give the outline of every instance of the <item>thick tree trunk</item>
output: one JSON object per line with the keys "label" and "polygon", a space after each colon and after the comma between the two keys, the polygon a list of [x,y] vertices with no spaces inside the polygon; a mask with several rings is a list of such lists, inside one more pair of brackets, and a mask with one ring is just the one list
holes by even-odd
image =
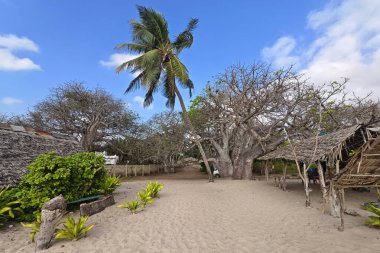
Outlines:
{"label": "thick tree trunk", "polygon": [[185,122],[191,133],[195,139],[195,142],[198,148],[200,153],[201,153],[202,159],[205,164],[207,172],[209,176],[209,182],[213,182],[213,177],[207,158],[203,148],[201,144],[199,135],[197,135],[195,130],[192,124],[188,114],[181,94],[176,86],[174,86],[175,92],[179,100],[182,110]]}
{"label": "thick tree trunk", "polygon": [[243,179],[248,179],[248,180],[252,179],[252,169],[253,159],[249,157],[245,159],[244,164],[244,170]]}
{"label": "thick tree trunk", "polygon": [[214,147],[218,153],[219,156],[218,163],[221,169],[221,171],[220,171],[222,176],[232,176],[233,172],[233,164],[229,155],[229,152],[228,145],[223,144],[223,147],[216,142],[215,140],[211,139],[211,142]]}

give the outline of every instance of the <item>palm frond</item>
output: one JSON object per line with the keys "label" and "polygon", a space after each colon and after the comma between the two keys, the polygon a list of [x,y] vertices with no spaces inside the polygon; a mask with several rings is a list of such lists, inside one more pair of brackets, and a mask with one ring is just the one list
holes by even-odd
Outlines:
{"label": "palm frond", "polygon": [[191,19],[186,29],[176,37],[173,43],[173,45],[176,50],[177,54],[181,52],[184,48],[188,48],[192,45],[193,41],[193,36],[192,31],[196,28],[198,23],[198,19],[193,19],[195,18]]}
{"label": "palm frond", "polygon": [[137,6],[137,7],[142,24],[146,27],[149,32],[154,35],[155,39],[159,41],[161,43],[168,43],[169,41],[169,37],[168,26],[166,21],[164,17],[159,13],[150,8],[145,7],[141,6]]}

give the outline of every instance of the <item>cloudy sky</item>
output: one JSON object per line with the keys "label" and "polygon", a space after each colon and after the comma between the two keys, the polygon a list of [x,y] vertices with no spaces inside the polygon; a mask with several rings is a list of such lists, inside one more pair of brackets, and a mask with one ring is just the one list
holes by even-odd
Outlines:
{"label": "cloudy sky", "polygon": [[195,33],[194,45],[181,53],[182,60],[187,65],[195,85],[195,94],[200,93],[207,82],[230,65],[237,63],[249,64],[260,61],[272,62],[276,68],[293,64],[298,71],[304,73],[316,85],[346,77],[350,78],[348,89],[362,96],[373,91],[372,97],[377,100],[380,96],[380,0],[355,0],[335,1],[311,0],[306,1],[292,0],[283,1],[273,0],[260,1],[244,0],[177,1],[159,0],[151,1],[103,0],[82,1],[70,0],[0,0],[0,112],[11,114],[25,113],[39,101],[45,98],[51,88],[71,80],[84,81],[89,88],[102,87],[127,103],[131,109],[138,111],[142,118],[146,119],[154,113],[165,110],[165,102],[160,93],[156,94],[154,102],[149,108],[141,108],[145,91],[141,90],[125,95],[124,90],[133,77],[130,73],[115,74],[115,66],[135,56],[126,52],[114,51],[114,46],[120,42],[131,42],[131,32],[128,22],[132,19],[138,19],[135,5],[143,5],[151,7],[163,13],[168,21],[172,36],[182,31],[191,17],[199,18],[200,23]]}

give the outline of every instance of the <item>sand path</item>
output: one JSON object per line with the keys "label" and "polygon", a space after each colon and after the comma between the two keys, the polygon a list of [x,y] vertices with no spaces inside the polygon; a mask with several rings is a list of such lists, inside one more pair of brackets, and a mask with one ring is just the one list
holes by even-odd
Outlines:
{"label": "sand path", "polygon": [[[89,223],[96,223],[96,227],[91,231],[87,237],[75,242],[55,240],[51,248],[45,252],[92,252],[96,253],[131,252],[293,252],[380,252],[380,231],[365,227],[362,223],[363,217],[346,217],[346,229],[343,233],[336,230],[340,220],[322,214],[318,209],[318,204],[309,209],[303,207],[303,196],[293,191],[284,192],[263,181],[244,181],[218,180],[214,183],[208,183],[205,179],[186,180],[160,179],[165,186],[160,198],[145,210],[135,215],[129,214],[128,210],[113,206],[100,213],[90,217]],[[27,232],[20,227],[16,226],[0,234],[0,252],[33,252],[33,245],[28,243]],[[138,180],[124,183],[115,194],[117,204],[132,199],[138,190],[144,188],[148,180]]]}

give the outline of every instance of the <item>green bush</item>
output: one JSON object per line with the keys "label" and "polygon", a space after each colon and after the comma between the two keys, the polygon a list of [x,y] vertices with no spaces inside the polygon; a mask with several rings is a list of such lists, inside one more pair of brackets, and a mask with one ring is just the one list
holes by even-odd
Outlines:
{"label": "green bush", "polygon": [[15,214],[22,214],[23,212],[21,208],[19,207],[20,203],[21,202],[14,199],[14,195],[16,191],[16,189],[7,187],[5,188],[0,188],[0,227],[1,227],[5,224],[2,222],[5,222],[11,219],[15,219]]}
{"label": "green bush", "polygon": [[138,192],[138,196],[140,201],[140,206],[142,209],[146,209],[145,208],[148,203],[153,203],[154,201],[151,196],[151,193],[149,191],[145,190],[142,190]]}
{"label": "green bush", "polygon": [[121,204],[117,206],[120,208],[127,208],[131,213],[132,214],[136,214],[137,211],[140,206],[140,204],[138,200],[135,200],[128,202],[125,204]]}
{"label": "green bush", "polygon": [[158,197],[158,193],[163,189],[163,184],[162,184],[158,182],[151,182],[147,185],[146,189],[149,193],[150,192],[151,197],[154,198]]}
{"label": "green bush", "polygon": [[112,194],[113,191],[121,184],[120,179],[119,177],[109,176],[107,176],[104,181],[99,192],[107,195]]}
{"label": "green bush", "polygon": [[[367,204],[361,206],[362,208],[363,209],[373,213],[373,214],[377,216],[369,216],[367,220],[364,220],[364,223],[370,226],[380,229],[380,208],[375,206],[375,205],[371,203],[367,203]],[[379,203],[380,205],[380,202]]]}
{"label": "green bush", "polygon": [[26,212],[22,219],[31,221],[35,219],[44,203],[52,198],[62,194],[67,202],[81,198],[97,194],[101,191],[103,185],[107,177],[106,171],[104,167],[104,157],[93,153],[80,153],[64,157],[58,156],[53,152],[41,155],[31,164],[27,168],[29,171],[23,178],[19,185],[19,190],[17,194],[18,199],[21,203],[21,208]]}
{"label": "green bush", "polygon": [[66,219],[64,223],[64,228],[60,228],[56,230],[57,234],[56,234],[55,238],[67,239],[72,240],[77,240],[86,235],[87,232],[92,229],[95,225],[87,226],[84,224],[87,222],[88,218],[87,216],[80,216],[77,222],[76,222],[74,218],[70,217],[66,218]]}

